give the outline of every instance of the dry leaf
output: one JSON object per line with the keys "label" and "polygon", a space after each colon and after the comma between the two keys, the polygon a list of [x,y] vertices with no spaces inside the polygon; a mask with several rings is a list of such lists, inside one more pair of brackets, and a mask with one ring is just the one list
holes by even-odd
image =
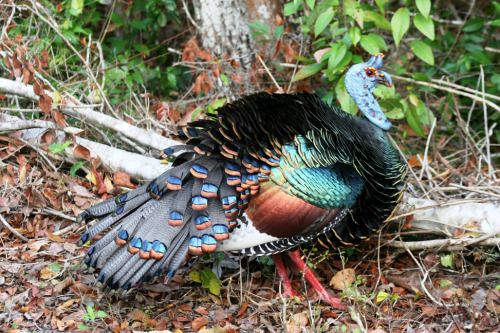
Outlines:
{"label": "dry leaf", "polygon": [[[424,156],[422,154],[418,154],[414,156],[413,156],[408,163],[411,167],[417,167],[415,166],[422,167],[422,161],[424,160]],[[428,164],[432,162],[432,157],[428,156],[427,155]]]}
{"label": "dry leaf", "polygon": [[107,175],[104,180],[104,183],[106,190],[107,193],[111,193],[114,189],[114,187],[111,180]]}
{"label": "dry leaf", "polygon": [[307,325],[309,321],[308,316],[308,314],[303,312],[304,313],[299,313],[291,316],[290,320],[287,322],[286,326],[287,332],[292,333],[299,333],[304,332],[303,329]]}
{"label": "dry leaf", "polygon": [[40,96],[39,101],[39,105],[42,110],[45,114],[50,114],[50,113],[52,106],[52,98],[49,96],[45,94],[44,94]]}
{"label": "dry leaf", "polygon": [[339,271],[335,274],[331,280],[329,284],[331,286],[335,289],[338,290],[345,290],[347,286],[351,285],[355,281],[356,277],[355,274],[355,270],[351,268],[350,268]]}
{"label": "dry leaf", "polygon": [[91,160],[91,154],[89,150],[85,147],[81,145],[78,145],[74,148],[73,153],[75,157],[83,159],[89,161]]}
{"label": "dry leaf", "polygon": [[117,186],[121,186],[133,189],[135,189],[137,186],[131,183],[130,179],[130,175],[128,173],[120,171],[115,172],[115,173],[113,178],[114,182]]}
{"label": "dry leaf", "polygon": [[50,240],[61,243],[65,241],[59,236],[51,233],[47,231],[45,231],[45,233]]}
{"label": "dry leaf", "polygon": [[204,317],[199,317],[195,319],[192,323],[192,328],[197,331],[202,327],[208,324],[209,321],[207,317],[203,316]]}
{"label": "dry leaf", "polygon": [[51,110],[52,114],[52,116],[58,125],[64,128],[65,127],[67,127],[67,124],[63,116],[56,110]]}

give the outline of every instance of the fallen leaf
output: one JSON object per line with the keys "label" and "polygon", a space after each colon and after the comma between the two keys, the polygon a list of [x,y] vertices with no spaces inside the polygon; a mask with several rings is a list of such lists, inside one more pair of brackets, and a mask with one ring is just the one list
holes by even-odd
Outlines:
{"label": "fallen leaf", "polygon": [[91,160],[91,155],[89,149],[81,145],[78,145],[74,148],[73,153],[75,157],[83,159],[89,161]]}
{"label": "fallen leaf", "polygon": [[115,183],[117,186],[121,186],[133,189],[135,189],[137,186],[131,183],[130,179],[130,175],[128,173],[120,171],[116,171],[113,177],[114,184]]}
{"label": "fallen leaf", "polygon": [[351,268],[350,268],[339,271],[335,274],[331,280],[329,284],[331,286],[335,289],[338,290],[345,290],[347,286],[351,285],[355,281],[356,277],[355,274],[355,270]]}
{"label": "fallen leaf", "polygon": [[45,233],[49,239],[56,242],[60,242],[61,243],[65,241],[59,236],[51,233],[47,231],[45,231]]}
{"label": "fallen leaf", "polygon": [[209,321],[207,317],[203,316],[204,317],[199,317],[194,320],[191,325],[192,325],[192,328],[197,331],[202,327],[208,324]]}
{"label": "fallen leaf", "polygon": [[486,304],[487,309],[493,313],[497,313],[496,314],[500,313],[500,290],[496,289],[492,290],[491,290],[487,293]]}

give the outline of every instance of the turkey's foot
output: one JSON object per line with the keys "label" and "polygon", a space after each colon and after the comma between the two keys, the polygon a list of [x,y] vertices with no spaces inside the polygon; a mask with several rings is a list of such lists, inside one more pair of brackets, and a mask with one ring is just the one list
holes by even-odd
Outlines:
{"label": "turkey's foot", "polygon": [[[299,250],[293,251],[288,251],[288,255],[297,266],[303,273],[305,277],[313,287],[317,293],[320,299],[332,305],[333,307],[341,309],[346,309],[346,306],[341,304],[341,300],[338,298],[331,295],[313,273],[307,266],[307,265],[301,257]],[[276,262],[276,266],[279,273],[278,265]],[[283,263],[281,260],[281,266]],[[288,283],[290,283],[288,279],[287,276]],[[283,268],[284,271],[284,265]],[[286,277],[286,271],[285,274]]]}
{"label": "turkey's foot", "polygon": [[292,286],[287,274],[283,261],[281,254],[282,253],[272,254],[273,259],[275,263],[278,274],[279,274],[283,281],[283,287],[284,291],[280,294],[281,297],[298,298],[301,300],[301,301],[305,299],[293,290]]}

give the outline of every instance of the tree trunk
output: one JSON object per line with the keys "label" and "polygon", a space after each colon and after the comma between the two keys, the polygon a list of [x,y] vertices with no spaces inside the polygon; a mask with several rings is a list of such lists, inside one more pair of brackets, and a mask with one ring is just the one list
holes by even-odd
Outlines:
{"label": "tree trunk", "polygon": [[242,0],[195,0],[195,16],[200,25],[201,41],[204,49],[213,51],[216,55],[228,55],[237,60],[244,68],[248,68],[250,63],[253,59],[255,44],[251,37],[252,33],[251,29],[248,27],[248,23],[254,20],[258,20],[263,22],[270,27],[271,34],[274,32],[276,14],[280,8],[279,1],[275,0],[268,1],[260,0],[256,1]]}

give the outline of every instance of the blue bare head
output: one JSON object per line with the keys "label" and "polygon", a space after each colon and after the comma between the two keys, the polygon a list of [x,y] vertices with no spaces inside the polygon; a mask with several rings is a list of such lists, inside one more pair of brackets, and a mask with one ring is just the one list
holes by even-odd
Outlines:
{"label": "blue bare head", "polygon": [[365,116],[374,124],[384,130],[390,129],[391,124],[382,111],[378,103],[375,99],[372,93],[379,83],[392,88],[392,81],[390,76],[381,69],[383,62],[384,54],[376,53],[370,58],[368,62],[354,65],[349,69],[345,76],[345,86],[347,91],[356,103]]}

